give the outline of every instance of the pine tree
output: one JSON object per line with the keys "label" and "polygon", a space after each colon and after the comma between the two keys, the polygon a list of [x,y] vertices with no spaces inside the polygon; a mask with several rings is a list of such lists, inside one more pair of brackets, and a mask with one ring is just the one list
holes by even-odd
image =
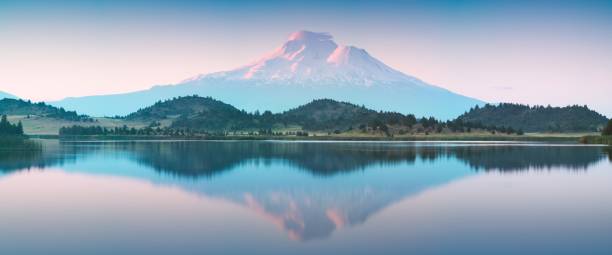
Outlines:
{"label": "pine tree", "polygon": [[610,120],[608,120],[607,126],[603,129],[602,134],[603,135],[612,135],[612,119]]}
{"label": "pine tree", "polygon": [[17,133],[18,135],[22,135],[24,134],[23,125],[21,121],[19,121],[17,125],[17,129],[16,127]]}

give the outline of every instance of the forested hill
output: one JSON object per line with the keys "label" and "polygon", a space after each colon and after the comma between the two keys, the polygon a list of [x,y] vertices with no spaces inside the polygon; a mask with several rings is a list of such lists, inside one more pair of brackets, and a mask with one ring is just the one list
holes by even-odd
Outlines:
{"label": "forested hill", "polygon": [[344,130],[352,127],[356,128],[361,125],[368,125],[377,122],[386,123],[392,125],[399,125],[410,126],[417,123],[415,116],[411,114],[407,115],[391,112],[379,112],[349,103],[345,102],[340,102],[329,99],[318,99],[307,104],[285,112],[279,115],[278,118],[281,122],[300,126],[307,130]]}
{"label": "forested hill", "polygon": [[[151,106],[142,109],[125,117],[126,120],[150,122],[149,129],[140,131],[147,133],[166,132],[158,130],[161,126],[175,131],[180,130],[184,132],[229,132],[233,131],[267,133],[283,131],[287,132],[308,131],[331,132],[337,133],[344,132],[376,132],[388,134],[402,133],[459,132],[471,132],[472,129],[490,132],[496,131],[504,133],[512,133],[520,130],[513,130],[502,127],[475,125],[458,121],[441,122],[433,118],[424,118],[418,119],[412,114],[405,115],[400,113],[376,111],[349,103],[325,99],[314,100],[309,103],[281,113],[274,113],[267,111],[261,113],[257,111],[249,113],[217,100],[208,97],[186,96],[158,102]],[[76,128],[74,133],[82,133]],[[70,130],[65,129],[66,133]]]}
{"label": "forested hill", "polygon": [[517,104],[503,103],[496,105],[487,104],[481,108],[477,106],[458,118],[465,122],[481,123],[485,125],[491,125],[511,127],[515,129],[521,129],[527,132],[577,132],[598,131],[604,126],[608,119],[604,116],[592,110],[585,106],[568,106],[564,107],[538,106],[532,106]]}
{"label": "forested hill", "polygon": [[232,115],[236,116],[247,113],[243,112],[230,105],[210,97],[188,96],[184,97],[179,97],[169,100],[163,101],[159,101],[153,105],[139,110],[126,116],[126,119],[131,120],[156,121],[164,119],[173,119],[181,117],[186,118],[194,118],[205,115],[212,117],[211,115]]}
{"label": "forested hill", "polygon": [[269,111],[249,113],[209,97],[187,96],[159,102],[153,105],[126,116],[126,120],[136,120],[153,122],[170,120],[172,128],[188,128],[198,130],[212,130],[216,131],[281,128],[292,126],[300,127],[305,130],[325,130],[330,131],[356,128],[361,125],[375,124],[375,122],[387,123],[391,125],[400,124],[408,126],[416,124],[418,120],[412,115],[405,115],[389,112],[379,112],[360,106],[328,99],[315,100],[305,105],[280,113],[274,114]]}
{"label": "forested hill", "polygon": [[[583,106],[549,107],[512,104],[487,105],[474,108],[453,121],[440,121],[433,118],[417,118],[411,114],[377,111],[349,103],[326,99],[314,100],[307,104],[280,113],[264,112],[247,112],[213,98],[195,96],[176,97],[165,101],[161,101],[128,115],[124,120],[150,124],[140,133],[153,134],[177,132],[192,133],[218,133],[231,132],[268,134],[274,132],[295,133],[299,131],[306,131],[334,133],[383,133],[387,135],[427,133],[463,133],[478,132],[503,133],[507,134],[529,132],[575,132],[596,131],[602,128],[607,121],[606,117]],[[75,129],[74,134],[83,132]],[[50,107],[43,104],[39,107]],[[41,105],[36,103],[32,107]],[[12,102],[25,102],[14,100]],[[125,130],[117,133],[123,134]]]}
{"label": "forested hill", "polygon": [[154,123],[165,122],[170,122],[173,128],[181,128],[197,130],[217,131],[230,130],[255,129],[259,127],[256,116],[240,110],[231,105],[221,102],[210,97],[188,96],[183,97],[179,97],[164,101],[160,101],[151,106],[141,109],[136,112],[126,116],[126,120],[146,121]]}
{"label": "forested hill", "polygon": [[37,103],[33,103],[30,101],[26,101],[19,99],[15,99],[5,98],[0,100],[0,115],[31,115],[52,118],[73,121],[92,121],[92,119],[85,115],[80,115],[73,111],[67,111],[63,108],[59,108],[46,104],[42,102]]}

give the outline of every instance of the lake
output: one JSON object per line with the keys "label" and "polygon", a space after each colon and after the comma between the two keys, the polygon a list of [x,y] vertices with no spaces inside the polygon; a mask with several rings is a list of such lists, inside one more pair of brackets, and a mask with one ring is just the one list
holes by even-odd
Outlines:
{"label": "lake", "polygon": [[612,151],[609,147],[537,143],[397,142],[291,142],[269,141],[131,141],[109,142],[62,142],[55,140],[39,140],[41,150],[0,150],[0,254],[355,254],[612,254]]}

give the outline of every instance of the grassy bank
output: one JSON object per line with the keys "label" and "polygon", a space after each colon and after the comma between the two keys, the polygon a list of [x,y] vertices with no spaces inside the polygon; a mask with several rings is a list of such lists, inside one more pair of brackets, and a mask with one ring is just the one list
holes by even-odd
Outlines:
{"label": "grassy bank", "polygon": [[612,136],[584,136],[580,138],[580,142],[584,144],[603,144],[612,145]]}
{"label": "grassy bank", "polygon": [[17,115],[8,116],[8,120],[13,123],[22,122],[24,128],[24,132],[29,135],[54,135],[58,134],[61,127],[77,125],[84,126],[100,126],[108,128],[122,127],[124,124],[130,127],[139,128],[146,127],[149,123],[133,121],[127,121],[119,119],[105,118],[93,118],[95,122],[80,122],[37,116]]}

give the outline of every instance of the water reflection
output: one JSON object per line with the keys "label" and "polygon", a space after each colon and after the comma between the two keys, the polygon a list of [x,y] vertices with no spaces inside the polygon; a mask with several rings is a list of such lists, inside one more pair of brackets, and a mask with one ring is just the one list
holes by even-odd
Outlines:
{"label": "water reflection", "polygon": [[612,146],[608,146],[603,149],[606,154],[607,152],[608,157],[610,162],[612,162]]}
{"label": "water reflection", "polygon": [[6,173],[17,170],[27,169],[37,165],[36,160],[41,157],[42,151],[42,146],[38,143],[32,141],[19,138],[4,138],[0,137],[0,173]]}
{"label": "water reflection", "polygon": [[327,238],[336,230],[361,224],[376,213],[397,202],[425,191],[483,171],[515,172],[542,169],[584,171],[611,153],[608,148],[599,147],[499,144],[374,143],[250,142],[88,142],[78,143],[70,142],[44,141],[42,150],[24,154],[13,152],[0,152],[0,170],[13,171],[19,169],[61,167],[64,171],[129,177],[171,187],[179,187],[183,190],[204,196],[218,198],[243,206],[283,229],[291,239],[304,241]]}
{"label": "water reflection", "polygon": [[413,163],[417,160],[435,161],[441,158],[454,158],[464,162],[475,170],[519,171],[531,169],[547,169],[558,166],[576,170],[585,169],[591,164],[598,161],[605,155],[612,156],[612,151],[609,147],[557,146],[550,146],[539,144],[526,146],[514,144],[477,145],[473,144],[395,143],[318,143],[306,142],[302,143],[290,142],[185,142],[64,142],[44,141],[44,151],[31,150],[18,152],[0,149],[0,164],[6,164],[2,169],[15,170],[33,167],[49,167],[75,161],[78,157],[84,158],[93,154],[114,154],[123,157],[127,154],[136,161],[157,171],[184,177],[198,178],[215,176],[250,161],[256,161],[263,164],[269,164],[273,161],[281,161],[317,176],[328,176],[360,170],[373,166],[381,166],[402,163]]}
{"label": "water reflection", "polygon": [[176,143],[113,143],[112,148],[134,153],[139,161],[157,170],[182,176],[199,177],[209,177],[233,168],[247,161],[256,160],[268,165],[273,160],[281,160],[314,175],[327,176],[359,170],[363,170],[373,165],[384,165],[402,163],[412,163],[418,159],[434,161],[440,158],[453,157],[465,162],[476,170],[522,171],[532,168],[539,169],[547,169],[558,166],[578,170],[587,168],[591,164],[601,159],[601,147],[554,146],[544,149],[540,146],[509,146],[505,145],[485,146],[461,145],[455,146],[427,144],[345,143],[297,143],[275,142],[211,142],[207,143],[180,142]]}

